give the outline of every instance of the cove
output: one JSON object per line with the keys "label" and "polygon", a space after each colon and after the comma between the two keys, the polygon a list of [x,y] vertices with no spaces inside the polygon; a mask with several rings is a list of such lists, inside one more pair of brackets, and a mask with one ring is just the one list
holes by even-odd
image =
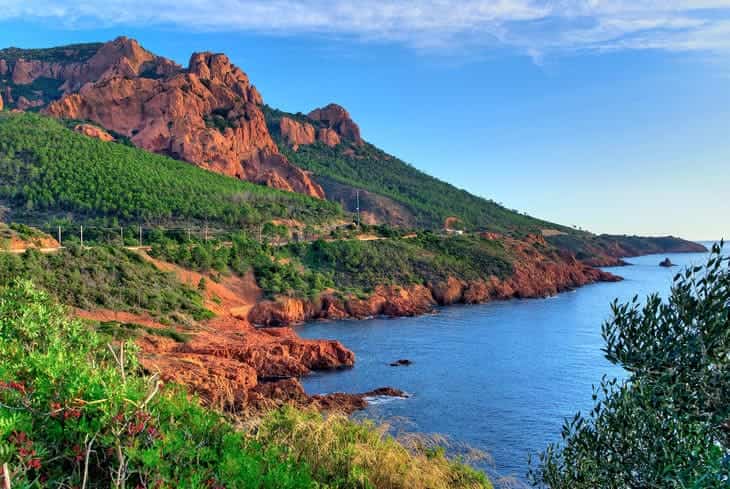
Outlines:
{"label": "cove", "polygon": [[[558,438],[563,421],[578,411],[587,412],[592,406],[592,385],[598,385],[602,376],[621,377],[623,371],[607,362],[602,353],[601,324],[610,317],[610,303],[615,298],[627,302],[637,293],[641,299],[652,292],[669,293],[673,276],[686,265],[703,265],[708,255],[704,253],[653,255],[627,259],[631,266],[609,269],[626,280],[616,283],[599,283],[546,299],[515,300],[475,306],[453,306],[441,309],[435,314],[413,318],[382,319],[309,323],[297,329],[301,337],[338,339],[356,353],[356,365],[348,370],[316,373],[301,380],[308,393],[363,392],[382,386],[391,386],[411,393],[410,399],[375,400],[360,416],[390,422],[395,431],[442,434],[454,445],[456,451],[463,444],[488,453],[490,459],[474,463],[495,477],[512,477],[524,482],[529,452],[535,455]],[[393,367],[388,364],[399,359],[410,359],[413,365]],[[679,267],[665,268],[657,266],[666,256]]]}

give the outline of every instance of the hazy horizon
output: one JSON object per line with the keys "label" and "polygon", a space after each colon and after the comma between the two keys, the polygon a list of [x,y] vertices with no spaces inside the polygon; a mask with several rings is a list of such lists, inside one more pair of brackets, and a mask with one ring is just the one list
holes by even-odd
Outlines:
{"label": "hazy horizon", "polygon": [[250,76],[268,104],[289,111],[305,112],[333,101],[344,106],[361,127],[364,138],[422,170],[476,194],[537,217],[599,233],[679,236],[697,241],[730,237],[730,137],[730,0],[651,2],[568,1],[555,3],[523,0],[447,2],[423,1],[396,2],[377,0],[364,5],[347,2],[226,0],[218,9],[194,1],[90,2],[79,7],[63,0],[2,1],[0,46],[39,47],[112,39],[120,34],[136,38],[147,49],[186,65],[192,51],[223,51]]}

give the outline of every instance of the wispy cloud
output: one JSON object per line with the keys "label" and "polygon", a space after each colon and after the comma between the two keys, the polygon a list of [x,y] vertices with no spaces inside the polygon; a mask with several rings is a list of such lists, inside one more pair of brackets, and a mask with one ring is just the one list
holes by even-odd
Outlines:
{"label": "wispy cloud", "polygon": [[706,51],[730,54],[730,0],[304,0],[118,0],[0,0],[0,19],[50,19],[69,28],[84,28],[101,24],[109,26],[171,24],[199,30],[240,31],[274,34],[294,34],[311,33],[349,37],[363,41],[400,43],[421,50],[506,47],[521,50],[537,59],[550,52],[570,50],[626,50],[649,49],[676,51]]}

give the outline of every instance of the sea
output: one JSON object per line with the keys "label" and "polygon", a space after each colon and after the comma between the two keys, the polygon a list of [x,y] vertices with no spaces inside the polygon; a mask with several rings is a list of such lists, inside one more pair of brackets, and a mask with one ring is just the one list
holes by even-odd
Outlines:
{"label": "sea", "polygon": [[[410,398],[373,398],[368,408],[355,415],[388,424],[394,434],[413,433],[438,436],[452,454],[461,456],[506,485],[517,488],[525,483],[529,456],[535,456],[550,443],[558,441],[564,420],[578,412],[587,413],[593,405],[591,394],[603,377],[622,379],[625,372],[604,358],[601,325],[611,317],[610,304],[614,299],[624,302],[654,293],[667,296],[674,276],[684,267],[705,264],[708,255],[704,253],[651,255],[626,259],[631,265],[606,269],[625,278],[622,282],[593,284],[546,299],[511,300],[472,306],[461,305],[441,308],[433,314],[412,318],[355,320],[309,323],[298,328],[302,337],[337,339],[356,353],[356,365],[351,369],[315,373],[303,379],[305,390],[311,394],[338,392],[366,392],[382,386],[391,386],[407,392]],[[677,267],[664,268],[657,264],[667,256]],[[412,365],[395,367],[389,364],[400,359],[410,360]],[[730,253],[730,246],[725,245],[724,254]],[[709,249],[713,242],[703,242]]]}

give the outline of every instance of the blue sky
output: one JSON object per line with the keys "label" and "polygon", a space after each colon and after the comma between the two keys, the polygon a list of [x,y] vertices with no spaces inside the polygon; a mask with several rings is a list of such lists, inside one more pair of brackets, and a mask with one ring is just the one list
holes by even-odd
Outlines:
{"label": "blue sky", "polygon": [[191,52],[205,50],[225,52],[248,73],[269,104],[290,111],[306,111],[333,101],[344,105],[360,125],[365,138],[428,173],[532,215],[598,232],[678,235],[695,239],[730,237],[730,0],[420,0],[325,1],[321,0],[124,1],[0,0],[0,46],[36,47],[109,39],[123,34],[137,39],[148,49],[186,64]]}

